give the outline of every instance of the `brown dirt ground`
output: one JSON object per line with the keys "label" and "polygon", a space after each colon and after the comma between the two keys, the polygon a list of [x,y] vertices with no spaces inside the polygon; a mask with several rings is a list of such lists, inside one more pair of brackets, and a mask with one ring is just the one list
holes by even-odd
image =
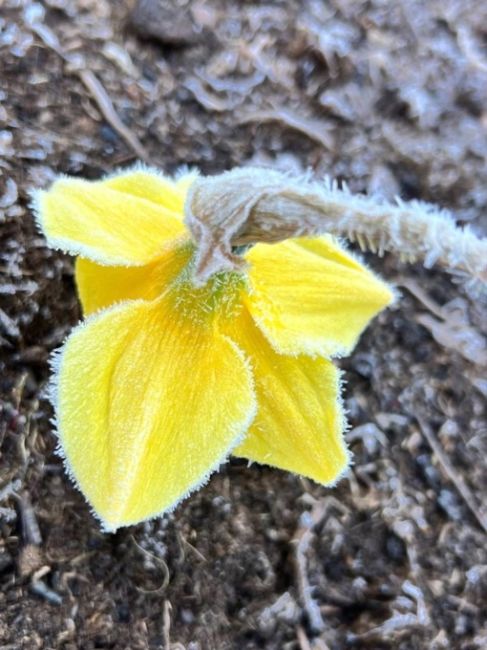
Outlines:
{"label": "brown dirt ground", "polygon": [[171,650],[398,648],[487,648],[487,556],[485,531],[486,457],[485,306],[440,271],[405,265],[390,257],[368,262],[403,287],[400,302],[372,324],[352,357],[343,361],[355,467],[336,489],[330,491],[286,473],[233,460],[170,516],[109,535],[101,534],[81,495],[70,484],[55,453],[46,392],[48,357],[80,317],[73,281],[72,259],[45,248],[28,207],[28,189],[46,185],[60,172],[92,178],[135,161],[134,149],[103,116],[97,98],[80,80],[87,69],[97,76],[124,125],[142,142],[148,160],[169,172],[185,164],[213,172],[252,162],[299,172],[307,168],[346,180],[352,189],[433,201],[454,210],[460,221],[485,234],[487,209],[487,3],[480,0],[243,2],[216,0],[142,2],[134,15],[133,3],[104,0],[0,0],[0,648],[167,649]]}

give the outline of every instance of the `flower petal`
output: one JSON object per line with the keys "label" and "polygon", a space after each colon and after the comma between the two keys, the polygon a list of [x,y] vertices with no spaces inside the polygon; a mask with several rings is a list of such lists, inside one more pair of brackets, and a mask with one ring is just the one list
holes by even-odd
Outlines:
{"label": "flower petal", "polygon": [[164,246],[185,231],[181,209],[183,201],[184,189],[155,172],[136,170],[93,182],[74,178],[62,177],[55,181],[49,190],[37,192],[33,198],[39,224],[51,246],[92,260],[105,265],[138,266],[146,264],[159,255]]}
{"label": "flower petal", "polygon": [[145,199],[173,211],[175,216],[182,220],[184,213],[184,205],[188,189],[197,177],[197,172],[189,172],[180,176],[175,180],[166,176],[158,170],[139,165],[135,168],[112,176],[104,181],[107,187]]}
{"label": "flower petal", "polygon": [[75,266],[75,278],[84,315],[88,315],[122,301],[139,299],[152,300],[158,298],[181,271],[190,258],[192,247],[188,244],[183,244],[170,247],[159,257],[145,266],[135,267],[104,266],[78,256]]}
{"label": "flower petal", "polygon": [[53,392],[61,447],[72,475],[108,531],[155,516],[172,507],[207,479],[244,435],[255,413],[254,395],[251,375],[241,353],[234,343],[211,327],[195,326],[192,321],[178,314],[168,297],[151,303],[133,302],[115,307],[89,319],[71,334],[60,353]]}
{"label": "flower petal", "polygon": [[232,453],[238,456],[300,474],[326,485],[334,484],[347,467],[349,456],[342,433],[345,423],[340,400],[339,372],[331,362],[325,359],[305,356],[293,357],[277,354],[253,322],[249,314],[243,313],[236,329],[230,334],[252,361],[258,407],[256,418],[243,442]]}
{"label": "flower petal", "polygon": [[247,300],[247,305],[258,325],[277,351],[286,354],[302,354],[329,356],[348,354],[353,348],[359,336],[368,323],[376,314],[393,300],[393,293],[387,285],[345,251],[330,237],[322,237],[315,239],[296,239],[273,245],[258,244],[247,253],[246,257],[251,264],[250,278],[253,289]]}

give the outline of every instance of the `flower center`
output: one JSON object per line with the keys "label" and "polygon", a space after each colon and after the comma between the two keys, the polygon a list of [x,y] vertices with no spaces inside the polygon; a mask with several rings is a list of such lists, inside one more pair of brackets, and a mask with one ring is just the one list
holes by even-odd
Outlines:
{"label": "flower center", "polygon": [[189,260],[169,289],[169,295],[173,298],[174,306],[180,314],[194,322],[210,324],[216,319],[231,319],[237,317],[241,308],[241,296],[248,288],[248,280],[245,274],[241,272],[231,271],[219,272],[211,276],[203,286],[196,285],[194,281],[194,250]]}

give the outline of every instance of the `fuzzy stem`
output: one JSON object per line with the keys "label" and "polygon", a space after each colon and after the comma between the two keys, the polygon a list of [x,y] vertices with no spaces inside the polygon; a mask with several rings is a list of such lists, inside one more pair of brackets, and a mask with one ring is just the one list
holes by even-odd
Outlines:
{"label": "fuzzy stem", "polygon": [[294,179],[282,173],[258,168],[244,168],[230,171],[217,176],[197,178],[189,193],[186,204],[186,222],[197,244],[196,277],[202,283],[215,272],[241,267],[243,260],[232,252],[232,248],[260,242],[274,243],[291,237],[310,236],[327,233],[357,241],[361,248],[381,255],[387,250],[408,261],[421,260],[427,268],[437,263],[452,272],[462,272],[483,283],[487,282],[487,240],[479,238],[467,228],[458,228],[449,212],[419,201],[390,203],[379,198],[351,194],[346,188],[340,190],[336,183],[326,179],[323,183],[314,182],[307,178]]}

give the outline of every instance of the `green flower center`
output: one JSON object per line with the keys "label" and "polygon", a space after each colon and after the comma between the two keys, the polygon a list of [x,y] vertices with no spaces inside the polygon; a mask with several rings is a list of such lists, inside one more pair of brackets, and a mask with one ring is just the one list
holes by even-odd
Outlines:
{"label": "green flower center", "polygon": [[215,273],[202,287],[194,284],[194,248],[192,244],[192,249],[189,260],[179,275],[170,287],[169,292],[174,302],[174,307],[180,314],[194,322],[210,324],[216,319],[231,319],[237,317],[240,311],[242,294],[248,290],[248,280],[246,274],[234,271]]}

